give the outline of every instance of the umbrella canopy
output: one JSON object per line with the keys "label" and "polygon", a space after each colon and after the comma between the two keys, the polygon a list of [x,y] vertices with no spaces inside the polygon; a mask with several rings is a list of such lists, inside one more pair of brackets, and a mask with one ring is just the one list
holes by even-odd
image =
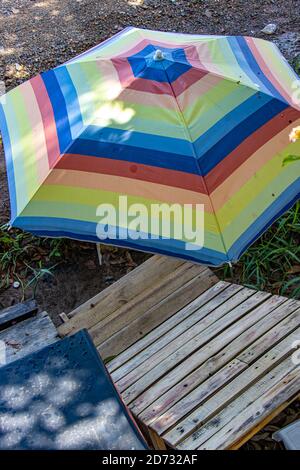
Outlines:
{"label": "umbrella canopy", "polygon": [[[300,142],[289,143],[289,132],[300,123],[300,107],[295,96],[299,80],[275,45],[263,40],[245,37],[187,35],[128,28],[112,38],[56,68],[35,77],[11,91],[1,99],[0,122],[5,149],[11,204],[11,224],[39,235],[71,238],[99,242],[97,226],[110,235],[105,242],[151,252],[163,253],[214,265],[236,260],[261,233],[299,197],[300,162],[283,165],[283,160],[291,154],[300,156]],[[190,227],[194,225],[201,207],[204,207],[204,238],[192,240],[179,228],[184,223],[180,211],[170,211],[171,232],[156,221],[151,225],[151,206],[161,204],[192,207]],[[127,196],[126,205],[138,204],[150,211],[139,216],[140,224],[133,227],[124,216],[125,208],[120,209],[120,196]],[[121,210],[116,221],[110,213],[99,222],[97,208],[102,202]]]}

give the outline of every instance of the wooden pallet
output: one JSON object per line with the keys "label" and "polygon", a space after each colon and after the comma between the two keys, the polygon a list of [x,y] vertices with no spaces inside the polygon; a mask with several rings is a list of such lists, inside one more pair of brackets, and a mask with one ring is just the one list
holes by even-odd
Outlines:
{"label": "wooden pallet", "polygon": [[35,351],[55,342],[59,338],[55,327],[47,313],[44,312],[37,314],[37,307],[36,302],[32,300],[18,304],[0,311],[0,366],[7,364]]}
{"label": "wooden pallet", "polygon": [[[300,341],[300,302],[224,282],[219,282],[194,296],[183,307],[179,302],[170,315],[166,315],[163,322],[152,330],[121,353],[108,364],[108,368],[116,385],[124,400],[144,429],[146,428],[156,448],[199,449],[219,449],[238,448],[298,396],[300,391],[300,367],[293,359],[293,354]],[[145,297],[149,300],[141,315],[145,315],[146,309],[152,310],[151,297]],[[160,315],[160,306],[154,310]]]}
{"label": "wooden pallet", "polygon": [[224,282],[218,282],[216,276],[207,268],[171,258],[154,256],[133,271],[69,314],[66,322],[58,329],[61,336],[71,334],[82,328],[88,329],[104,360],[110,358],[108,368],[117,387],[143,429],[148,433],[157,448],[171,447],[180,449],[229,448],[238,448],[294,399],[300,391],[299,366],[292,362],[293,346],[300,337],[300,302]]}
{"label": "wooden pallet", "polygon": [[25,302],[24,302],[11,306],[0,311],[0,331],[6,329],[14,324],[29,318],[33,316],[37,313],[38,309],[37,304],[35,300],[30,300]]}
{"label": "wooden pallet", "polygon": [[207,268],[202,266],[176,259],[158,255],[150,257],[147,261],[82,305],[68,315],[69,320],[58,328],[60,336],[69,335],[83,328],[87,328],[103,359],[114,356],[123,351],[153,329],[162,323],[218,281],[217,277]]}

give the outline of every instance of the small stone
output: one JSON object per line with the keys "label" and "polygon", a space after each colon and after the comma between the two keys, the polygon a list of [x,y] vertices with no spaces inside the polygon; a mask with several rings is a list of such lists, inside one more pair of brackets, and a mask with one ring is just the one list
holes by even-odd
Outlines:
{"label": "small stone", "polygon": [[206,9],[204,13],[207,18],[212,18],[212,14],[210,10],[208,9]]}
{"label": "small stone", "polygon": [[265,34],[271,35],[275,33],[277,29],[277,25],[272,23],[271,23],[267,25],[260,31]]}
{"label": "small stone", "polygon": [[13,286],[13,288],[17,289],[20,287],[20,283],[21,282],[15,281],[12,286]]}
{"label": "small stone", "polygon": [[16,63],[15,62],[15,67],[16,71],[21,71],[22,70],[22,66],[20,64]]}

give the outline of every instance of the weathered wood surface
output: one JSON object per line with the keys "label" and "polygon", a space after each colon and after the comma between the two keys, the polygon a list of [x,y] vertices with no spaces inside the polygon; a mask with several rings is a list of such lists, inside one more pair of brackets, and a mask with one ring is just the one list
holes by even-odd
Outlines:
{"label": "weathered wood surface", "polygon": [[165,258],[158,256],[154,256],[122,278],[117,281],[91,299],[80,306],[67,315],[74,320],[66,325],[62,325],[60,329],[60,334],[65,335],[83,328],[90,328],[130,301],[145,290],[159,282],[158,275],[161,271],[163,277],[172,272],[185,263],[180,260],[176,260],[172,258]]}
{"label": "weathered wood surface", "polygon": [[[242,316],[260,302],[260,299],[255,299],[256,303],[252,301],[251,296],[254,292],[249,289],[244,289],[239,294],[239,301],[244,298],[244,304],[242,308],[235,308],[231,311],[226,311],[225,306],[222,310],[224,314],[224,320],[221,316],[220,320],[203,331],[197,336],[177,350],[163,361],[152,369],[147,371],[144,376],[139,379],[123,391],[122,395],[127,404],[136,399],[135,405],[141,409],[153,402],[153,397],[161,395],[175,386],[182,379],[197,369],[202,364],[228,344],[241,333],[243,322],[231,323],[238,318]],[[151,391],[148,387],[152,384],[160,378],[162,379],[153,386]],[[226,301],[227,307],[234,305],[231,301],[229,305]],[[225,334],[223,330],[226,326],[229,326]],[[195,377],[193,377],[193,383],[195,383]],[[237,329],[237,325],[241,327]]]}
{"label": "weathered wood surface", "polygon": [[300,392],[300,366],[295,364],[292,359],[300,334],[300,302],[256,291],[224,282],[219,282],[195,297],[138,341],[121,353],[107,365],[117,387],[136,418],[146,426],[155,445],[184,449],[214,449],[237,448],[281,410]]}
{"label": "weathered wood surface", "polygon": [[24,320],[32,316],[37,313],[38,309],[37,304],[35,300],[27,300],[29,301],[22,302],[7,308],[0,311],[0,331],[4,330],[13,324]]}
{"label": "weathered wood surface", "polygon": [[292,396],[275,408],[273,410],[270,414],[265,414],[267,416],[257,421],[257,424],[246,434],[245,434],[240,438],[228,447],[227,446],[227,450],[237,450],[250,439],[263,429],[275,418],[282,412],[291,404],[295,401],[300,400],[300,394]]}
{"label": "weathered wood surface", "polygon": [[108,364],[108,369],[111,373],[118,368],[118,375],[122,376],[123,367],[122,366],[126,364],[126,371],[129,366],[130,369],[134,368],[136,361],[136,357],[141,357],[140,354],[145,354],[145,358],[152,354],[152,349],[157,347],[156,344],[159,339],[167,334],[170,340],[177,335],[177,328],[180,327],[181,322],[190,316],[191,314],[204,305],[230,285],[229,283],[223,282],[219,282],[206,291],[194,300],[189,303],[183,308],[178,311],[165,321],[158,327],[152,329],[152,331],[121,353]]}
{"label": "weathered wood surface", "polygon": [[113,355],[124,350],[148,333],[153,329],[169,318],[186,305],[190,301],[200,295],[203,291],[217,282],[217,278],[210,270],[206,269],[198,275],[174,291],[166,298],[154,305],[143,313],[144,308],[140,313],[140,307],[136,312],[136,319],[131,322],[97,347],[103,358]]}
{"label": "weathered wood surface", "polygon": [[[154,427],[160,434],[171,428],[174,423],[181,422],[165,434],[165,438],[170,444],[175,445],[198,428],[200,423],[204,424],[213,418],[219,411],[263,377],[282,361],[291,354],[291,345],[296,336],[300,333],[300,329],[298,329],[297,334],[293,334],[285,339],[278,347],[274,347],[261,358],[255,362],[249,367],[245,364],[244,370],[240,373],[228,384],[224,383],[217,393],[211,393],[206,399],[203,408],[199,409],[204,400],[199,395],[200,387],[194,390],[187,399],[178,407],[174,406],[173,409],[168,409],[169,416],[165,414],[155,421]],[[187,409],[186,403],[190,403],[194,400],[194,406]],[[187,441],[184,445],[188,445]],[[196,439],[194,434],[193,439]]]}
{"label": "weathered wood surface", "polygon": [[[289,358],[286,359],[272,370],[251,387],[223,408],[217,413],[213,415],[211,419],[204,424],[196,431],[186,439],[176,446],[180,449],[196,449],[202,446],[209,441],[216,440],[218,435],[223,436],[223,430],[227,425],[230,429],[233,419],[244,417],[247,409],[254,402],[258,400],[278,383],[283,380],[286,375],[295,368]],[[255,413],[259,412],[261,408],[256,408]]]}
{"label": "weathered wood surface", "polygon": [[234,443],[254,427],[261,420],[263,416],[270,414],[274,410],[283,403],[287,401],[292,397],[298,395],[300,388],[300,377],[299,370],[295,369],[285,376],[264,394],[259,397],[240,412],[239,409],[233,411],[234,414],[231,421],[216,435],[199,447],[199,449],[225,449]]}
{"label": "weathered wood surface", "polygon": [[1,362],[0,366],[9,363],[46,346],[58,340],[57,332],[55,327],[47,313],[43,312],[32,318],[25,320],[10,327],[0,332]]}
{"label": "weathered wood surface", "polygon": [[[142,389],[150,383],[158,379],[168,371],[173,369],[168,378],[167,388],[171,388],[181,378],[188,372],[192,372],[194,368],[207,360],[211,351],[205,346],[209,340],[215,338],[219,332],[243,315],[255,305],[259,302],[259,299],[252,299],[253,292],[247,289],[243,289],[223,304],[211,312],[198,324],[187,331],[182,332],[182,335],[175,340],[157,354],[141,365],[142,366],[131,373],[134,375],[136,371],[138,379],[133,386],[128,388],[128,377],[123,378],[117,383],[120,390],[127,389],[124,395],[125,400],[129,402],[139,394]],[[211,343],[216,350],[221,349],[221,345],[225,344],[229,339],[224,336],[216,341]],[[244,300],[242,309],[237,305]],[[166,391],[166,387],[161,387],[160,392]],[[183,366],[176,365],[180,363],[183,361]],[[145,373],[141,376],[141,368]],[[130,375],[130,381],[132,384],[132,378]]]}
{"label": "weathered wood surface", "polygon": [[58,330],[61,336],[73,333],[82,328],[87,328],[103,359],[117,355],[146,335],[156,327],[166,321],[218,281],[216,277],[208,268],[180,260],[155,255],[151,258],[89,301],[79,307],[68,315],[69,320],[60,326]]}
{"label": "weathered wood surface", "polygon": [[[185,377],[170,389],[170,391],[162,395],[160,392],[160,382],[152,386],[152,393],[156,392],[155,397],[160,397],[154,402],[152,402],[150,409],[146,409],[141,415],[147,422],[153,418],[157,413],[161,413],[166,410],[179,399],[182,401],[185,396],[210,376],[238,355],[250,341],[253,341],[264,333],[263,323],[268,323],[263,318],[260,322],[256,323],[258,317],[271,313],[276,304],[271,297],[262,306],[252,310],[248,316],[243,318],[243,321],[237,323],[231,327],[231,333],[237,334],[237,338],[231,342],[217,354],[211,356],[203,365],[199,365],[191,374]],[[140,413],[144,408],[143,401],[149,393],[148,391],[135,401],[136,412]],[[274,338],[273,331],[271,332],[258,343],[271,346],[270,338]],[[272,317],[268,317],[270,321],[269,326],[273,324],[276,319],[276,309],[272,312]],[[292,321],[287,331],[293,330],[294,322]],[[253,355],[253,360],[258,356]],[[299,322],[299,316],[297,316],[297,322]],[[285,330],[285,323],[282,330]],[[259,327],[255,328],[256,324]],[[229,335],[227,330],[226,335]],[[252,324],[254,326],[249,328]]]}

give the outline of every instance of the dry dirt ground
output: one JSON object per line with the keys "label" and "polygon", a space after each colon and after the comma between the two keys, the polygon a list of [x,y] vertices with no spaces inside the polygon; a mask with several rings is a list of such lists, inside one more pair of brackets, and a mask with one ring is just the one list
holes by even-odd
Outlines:
{"label": "dry dirt ground", "polygon": [[[0,81],[4,81],[7,90],[38,73],[58,65],[110,36],[129,25],[153,29],[201,34],[238,34],[265,37],[261,30],[267,23],[275,23],[277,27],[276,33],[268,38],[276,41],[284,54],[290,61],[300,50],[300,0],[295,0],[131,0],[0,0]],[[41,309],[47,309],[57,323],[59,312],[67,312],[86,300],[144,260],[147,255],[122,250],[106,252],[104,266],[98,266],[96,251],[93,245],[73,242],[67,242],[63,246],[59,262],[53,270],[53,275],[44,275],[38,286],[36,296]],[[285,413],[280,415],[275,422],[247,444],[244,448],[279,448],[271,439],[271,432],[294,419],[299,412],[299,404],[296,404]],[[3,152],[0,139],[0,225],[7,222],[9,218],[9,206]],[[10,286],[0,292],[0,309],[20,300],[22,296],[21,289],[14,289]],[[32,288],[28,288],[25,293],[28,298],[32,294]],[[10,278],[11,284],[16,279]]]}

